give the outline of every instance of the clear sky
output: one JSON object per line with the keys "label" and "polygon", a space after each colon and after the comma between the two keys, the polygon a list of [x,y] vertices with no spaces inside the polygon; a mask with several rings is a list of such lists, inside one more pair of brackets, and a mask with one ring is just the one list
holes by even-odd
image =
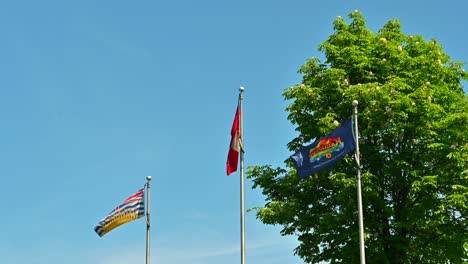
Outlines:
{"label": "clear sky", "polygon": [[[435,38],[441,42],[446,52],[455,60],[468,62],[468,15],[468,2],[461,0],[411,0],[376,1],[338,0],[318,1],[238,0],[234,1],[196,0],[153,1],[63,0],[0,0],[0,193],[4,206],[0,218],[0,264],[59,264],[95,263],[100,264],[145,263],[145,224],[143,218],[122,226],[101,238],[93,231],[94,226],[119,203],[143,186],[147,175],[152,175],[152,263],[230,264],[239,263],[239,174],[225,175],[226,159],[239,86],[245,86],[244,115],[246,165],[266,164],[281,165],[290,154],[285,146],[296,134],[284,111],[287,104],[281,96],[283,89],[301,81],[297,71],[308,57],[320,57],[317,47],[332,33],[332,22],[338,16],[345,17],[356,8],[362,12],[370,29],[376,31],[391,18],[401,19],[404,33],[422,35],[427,39]],[[264,264],[302,263],[292,252],[296,244],[295,237],[281,237],[278,227],[264,225],[247,212],[246,225],[247,263]],[[246,207],[262,206],[265,201],[259,190],[251,190],[251,181],[246,181]]]}

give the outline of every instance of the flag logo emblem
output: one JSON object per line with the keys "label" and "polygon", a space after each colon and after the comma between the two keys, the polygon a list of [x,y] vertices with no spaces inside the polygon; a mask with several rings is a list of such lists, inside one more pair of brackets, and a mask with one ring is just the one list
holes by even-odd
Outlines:
{"label": "flag logo emblem", "polygon": [[309,158],[310,162],[315,162],[321,160],[325,156],[328,160],[332,157],[334,152],[338,152],[342,149],[344,148],[344,144],[342,141],[340,136],[336,137],[331,137],[327,139],[323,139],[318,143],[316,147],[312,148],[309,153]]}

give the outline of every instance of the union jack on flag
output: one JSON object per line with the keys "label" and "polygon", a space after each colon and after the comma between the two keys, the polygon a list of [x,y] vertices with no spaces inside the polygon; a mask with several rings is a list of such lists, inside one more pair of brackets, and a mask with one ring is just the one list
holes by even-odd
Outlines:
{"label": "union jack on flag", "polygon": [[115,228],[121,225],[135,220],[144,216],[145,207],[144,204],[144,189],[142,189],[137,192],[125,200],[122,204],[118,206],[102,220],[98,224],[94,229],[97,234],[101,237]]}

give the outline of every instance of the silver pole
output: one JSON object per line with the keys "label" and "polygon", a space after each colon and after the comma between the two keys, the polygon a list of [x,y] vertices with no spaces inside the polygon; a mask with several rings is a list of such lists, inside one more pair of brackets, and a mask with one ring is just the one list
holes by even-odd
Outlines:
{"label": "silver pole", "polygon": [[147,179],[146,188],[146,223],[147,227],[146,232],[146,264],[150,264],[150,186],[151,176],[147,176],[146,179]]}
{"label": "silver pole", "polygon": [[241,264],[245,264],[245,213],[244,190],[244,144],[243,121],[243,108],[242,104],[243,98],[244,87],[240,87],[239,90],[240,91],[239,96],[240,118],[240,140],[241,144],[240,161],[240,207],[241,215],[240,213],[241,229]]}
{"label": "silver pole", "polygon": [[362,203],[361,184],[361,169],[360,160],[359,143],[358,136],[359,138],[358,129],[358,121],[357,117],[358,111],[357,112],[358,100],[353,100],[352,104],[354,108],[354,127],[355,133],[356,151],[355,155],[357,166],[357,197],[358,201],[359,229],[360,253],[361,264],[365,264],[365,251],[364,236],[363,213]]}

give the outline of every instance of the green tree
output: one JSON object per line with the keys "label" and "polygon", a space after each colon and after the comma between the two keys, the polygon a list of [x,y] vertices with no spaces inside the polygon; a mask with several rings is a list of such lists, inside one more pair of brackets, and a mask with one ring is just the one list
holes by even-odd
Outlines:
{"label": "green tree", "polygon": [[[463,92],[462,81],[468,79],[468,74],[462,69],[463,63],[452,61],[436,40],[427,41],[420,37],[402,34],[400,20],[391,20],[375,33],[366,28],[365,20],[359,11],[349,14],[351,24],[339,16],[334,22],[334,33],[318,48],[327,58],[323,63],[317,58],[310,58],[298,71],[304,76],[301,84],[285,89],[283,97],[291,102],[287,108],[288,118],[300,134],[287,145],[293,153],[307,143],[332,131],[344,119],[352,115],[352,100],[359,100],[359,121],[366,256],[367,263],[466,263],[468,259],[468,222],[468,96]],[[253,180],[254,188],[260,188],[266,197],[266,205],[257,209],[257,216],[263,223],[282,226],[281,235],[297,235],[299,244],[294,253],[308,263],[328,262],[333,263],[359,263],[359,244],[356,183],[356,168],[353,155],[349,155],[329,169],[299,181],[291,160],[285,160],[285,167],[274,168],[270,165],[250,166],[247,175]]]}

